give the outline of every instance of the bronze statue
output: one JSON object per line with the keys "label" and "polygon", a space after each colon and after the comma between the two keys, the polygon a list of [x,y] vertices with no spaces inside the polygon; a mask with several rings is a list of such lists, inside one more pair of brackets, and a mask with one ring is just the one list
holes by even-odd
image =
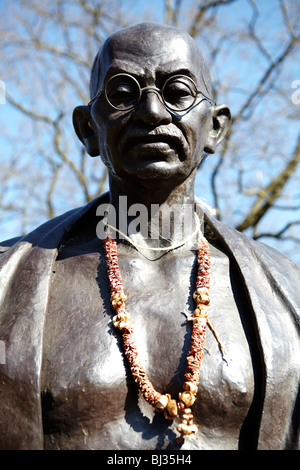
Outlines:
{"label": "bronze statue", "polygon": [[[120,31],[109,37],[97,55],[92,70],[90,104],[74,109],[74,128],[90,156],[101,156],[109,171],[109,192],[86,206],[53,219],[26,236],[3,243],[0,259],[0,340],[5,343],[6,361],[0,367],[0,448],[5,449],[207,449],[298,449],[299,402],[299,289],[300,275],[296,265],[269,247],[254,241],[217,221],[206,211],[201,225],[202,206],[194,201],[194,178],[204,152],[213,153],[230,126],[230,112],[227,106],[213,103],[207,65],[192,38],[177,28],[150,23],[144,23]],[[172,225],[166,237],[160,225],[151,226],[155,215],[165,216],[170,207],[175,207],[172,219],[185,229],[184,235]],[[124,211],[121,206],[126,198],[127,207],[145,208],[144,229],[127,230],[136,214]],[[193,207],[193,217],[184,218],[186,207]],[[99,221],[103,224],[106,241],[101,239]],[[108,221],[106,206],[116,215]],[[201,266],[197,272],[197,253]],[[189,367],[190,380],[184,375]],[[199,236],[204,245],[197,245]]]}

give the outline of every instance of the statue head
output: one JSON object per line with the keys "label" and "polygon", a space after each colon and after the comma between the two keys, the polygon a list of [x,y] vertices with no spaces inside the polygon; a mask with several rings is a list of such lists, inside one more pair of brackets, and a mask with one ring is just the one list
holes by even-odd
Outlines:
{"label": "statue head", "polygon": [[113,177],[120,178],[174,178],[179,181],[185,178],[197,168],[204,152],[213,153],[226,134],[230,123],[230,111],[226,105],[217,106],[211,97],[211,83],[207,62],[194,41],[186,32],[177,28],[154,23],[143,23],[116,32],[107,39],[96,55],[92,69],[90,85],[90,94],[91,100],[88,106],[79,106],[74,111],[73,120],[76,133],[88,152],[92,156],[100,155]]}

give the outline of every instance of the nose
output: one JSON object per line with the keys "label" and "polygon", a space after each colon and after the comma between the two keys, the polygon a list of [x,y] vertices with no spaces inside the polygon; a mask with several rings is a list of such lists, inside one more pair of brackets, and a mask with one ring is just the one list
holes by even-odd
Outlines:
{"label": "nose", "polygon": [[136,109],[135,114],[135,119],[143,122],[148,125],[154,126],[160,124],[167,124],[172,122],[172,115],[165,106],[159,93],[154,89],[150,89],[143,91],[140,101]]}

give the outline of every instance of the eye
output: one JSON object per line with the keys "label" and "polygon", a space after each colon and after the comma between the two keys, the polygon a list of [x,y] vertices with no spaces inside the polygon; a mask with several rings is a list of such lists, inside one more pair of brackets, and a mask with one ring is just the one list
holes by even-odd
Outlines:
{"label": "eye", "polygon": [[190,82],[188,78],[183,77],[180,77],[169,80],[166,84],[163,91],[163,95],[166,103],[172,107],[179,110],[184,109],[192,105],[195,99],[197,93],[194,87],[192,82]]}
{"label": "eye", "polygon": [[135,103],[138,95],[138,91],[131,84],[125,83],[118,83],[117,86],[113,86],[109,86],[106,91],[107,97],[112,105],[120,109],[125,109]]}
{"label": "eye", "polygon": [[133,93],[133,90],[131,86],[125,83],[123,83],[119,84],[114,88],[110,87],[107,89],[107,93],[109,97],[119,97],[126,96]]}

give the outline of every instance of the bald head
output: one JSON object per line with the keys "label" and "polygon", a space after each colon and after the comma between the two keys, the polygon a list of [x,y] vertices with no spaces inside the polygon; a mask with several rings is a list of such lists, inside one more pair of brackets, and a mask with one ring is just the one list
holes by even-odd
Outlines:
{"label": "bald head", "polygon": [[189,34],[182,30],[174,27],[153,23],[142,23],[118,31],[109,37],[100,49],[94,60],[91,74],[90,87],[90,94],[92,99],[101,88],[107,71],[108,64],[111,65],[116,54],[121,50],[123,58],[126,59],[126,51],[128,51],[128,56],[135,57],[136,61],[140,61],[142,67],[147,67],[147,60],[154,59],[154,51],[156,56],[167,63],[170,53],[170,49],[182,50],[182,54],[189,54],[194,67],[198,83],[202,85],[204,93],[210,97],[211,95],[211,81],[206,59],[199,50],[195,42]]}

